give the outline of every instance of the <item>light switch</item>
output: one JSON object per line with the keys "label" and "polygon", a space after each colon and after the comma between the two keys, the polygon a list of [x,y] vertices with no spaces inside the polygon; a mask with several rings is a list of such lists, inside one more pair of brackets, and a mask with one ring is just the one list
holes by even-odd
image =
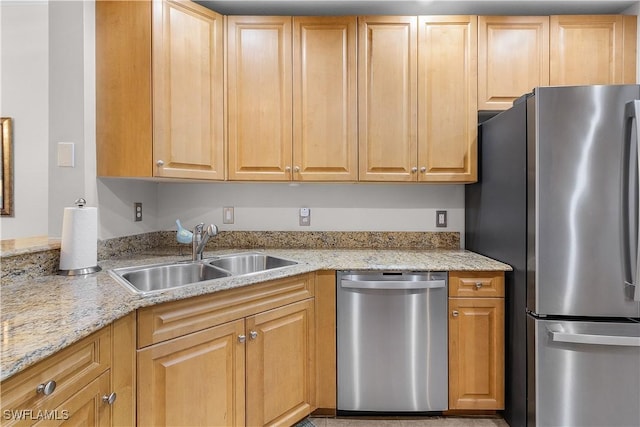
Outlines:
{"label": "light switch", "polygon": [[74,150],[75,144],[71,142],[58,142],[57,159],[57,165],[60,167],[75,167]]}

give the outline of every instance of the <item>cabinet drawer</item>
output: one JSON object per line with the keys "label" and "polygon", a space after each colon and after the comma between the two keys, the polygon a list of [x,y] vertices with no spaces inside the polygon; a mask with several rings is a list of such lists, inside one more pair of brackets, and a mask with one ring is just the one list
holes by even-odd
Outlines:
{"label": "cabinet drawer", "polygon": [[298,276],[271,281],[174,302],[149,307],[138,310],[138,349],[143,347],[244,317],[287,304],[309,298],[314,295],[314,274],[306,274]]}
{"label": "cabinet drawer", "polygon": [[[59,352],[47,359],[2,382],[1,396],[3,417],[7,414],[16,413],[16,411],[31,411],[35,414],[41,408],[55,408],[97,377],[110,368],[111,352],[111,328],[107,327]],[[37,390],[39,385],[45,385],[50,381],[55,381],[56,385],[52,393],[45,395]]]}
{"label": "cabinet drawer", "polygon": [[451,271],[449,274],[449,296],[454,297],[504,297],[504,272],[488,271],[483,272],[479,271]]}

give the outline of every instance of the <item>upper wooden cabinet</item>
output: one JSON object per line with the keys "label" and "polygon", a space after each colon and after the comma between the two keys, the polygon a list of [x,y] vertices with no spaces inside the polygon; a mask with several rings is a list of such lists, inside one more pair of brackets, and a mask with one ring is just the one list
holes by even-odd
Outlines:
{"label": "upper wooden cabinet", "polygon": [[229,179],[285,181],[291,180],[336,181],[357,179],[356,124],[356,26],[354,17],[250,17],[230,16],[228,23]]}
{"label": "upper wooden cabinet", "polygon": [[360,181],[392,181],[471,182],[476,180],[477,70],[477,18],[469,16],[376,17],[359,17],[359,125]]}
{"label": "upper wooden cabinet", "polygon": [[359,181],[415,181],[417,176],[417,55],[417,18],[413,16],[367,16],[358,18],[359,34],[358,62],[359,134]]}
{"label": "upper wooden cabinet", "polygon": [[228,77],[228,118],[229,180],[266,180],[279,181],[291,179],[292,141],[291,58],[292,41],[291,37],[292,17],[245,16],[229,16],[227,21]]}
{"label": "upper wooden cabinet", "polygon": [[637,17],[618,15],[577,16],[564,15],[550,17],[550,85],[619,84],[636,82],[636,35]]}
{"label": "upper wooden cabinet", "polygon": [[224,179],[223,42],[223,16],[193,2],[165,0],[160,1],[98,1],[96,7],[97,172],[99,176],[196,178],[201,179]]}
{"label": "upper wooden cabinet", "polygon": [[293,17],[293,179],[303,181],[357,181],[357,97],[356,64],[356,17]]}
{"label": "upper wooden cabinet", "polygon": [[502,110],[510,108],[514,100],[536,87],[549,85],[549,16],[479,16],[478,21],[478,110]]}
{"label": "upper wooden cabinet", "polygon": [[637,17],[618,15],[562,15],[558,16],[489,16],[479,17],[478,110],[502,110],[510,108],[514,100],[538,86],[610,84],[634,84],[636,80],[636,37]]}
{"label": "upper wooden cabinet", "polygon": [[440,182],[473,182],[477,180],[477,112],[476,108],[477,90],[477,16],[420,16],[419,20],[418,35],[419,39],[418,50],[418,153],[419,181]]}
{"label": "upper wooden cabinet", "polygon": [[177,178],[224,179],[224,126],[223,102],[224,98],[223,61],[223,17],[192,2],[165,1],[154,2],[153,11],[153,123],[155,176]]}

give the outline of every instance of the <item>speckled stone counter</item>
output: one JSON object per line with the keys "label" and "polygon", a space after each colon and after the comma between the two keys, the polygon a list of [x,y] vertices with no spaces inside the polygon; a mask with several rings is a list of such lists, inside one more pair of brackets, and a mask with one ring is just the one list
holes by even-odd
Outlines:
{"label": "speckled stone counter", "polygon": [[[297,261],[297,265],[267,272],[212,280],[144,296],[135,294],[111,277],[107,270],[120,267],[187,260],[186,256],[167,255],[167,251],[130,255],[123,259],[116,259],[99,262],[104,271],[85,277],[46,276],[33,278],[16,279],[1,287],[0,318],[2,326],[0,333],[1,350],[0,361],[1,381],[140,307],[176,300],[319,270],[345,270],[352,269],[383,270],[454,270],[479,271],[496,270],[507,271],[512,269],[507,265],[474,253],[462,250],[337,250],[305,249],[265,249],[265,253]],[[205,258],[228,253],[240,253],[242,248],[205,252]]]}

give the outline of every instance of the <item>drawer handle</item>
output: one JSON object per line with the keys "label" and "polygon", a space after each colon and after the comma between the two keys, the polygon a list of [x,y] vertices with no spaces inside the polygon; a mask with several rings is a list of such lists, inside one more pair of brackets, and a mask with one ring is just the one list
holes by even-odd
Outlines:
{"label": "drawer handle", "polygon": [[457,310],[453,310],[455,311],[452,311],[452,316],[454,317],[458,317],[459,313]]}
{"label": "drawer handle", "polygon": [[476,282],[475,284],[475,288],[479,290],[480,289],[481,289],[483,285],[482,282]]}
{"label": "drawer handle", "polygon": [[102,400],[109,405],[112,405],[116,400],[117,396],[115,392],[110,393],[112,394],[102,396]]}
{"label": "drawer handle", "polygon": [[239,335],[238,338],[238,342],[240,343],[244,343],[246,340],[246,336],[244,335]]}
{"label": "drawer handle", "polygon": [[255,340],[258,336],[258,333],[255,331],[251,331],[250,334],[250,338],[251,340]]}
{"label": "drawer handle", "polygon": [[52,394],[54,391],[56,387],[56,382],[52,380],[49,381],[43,384],[39,384],[37,387],[36,392],[40,394],[42,394],[46,396]]}

